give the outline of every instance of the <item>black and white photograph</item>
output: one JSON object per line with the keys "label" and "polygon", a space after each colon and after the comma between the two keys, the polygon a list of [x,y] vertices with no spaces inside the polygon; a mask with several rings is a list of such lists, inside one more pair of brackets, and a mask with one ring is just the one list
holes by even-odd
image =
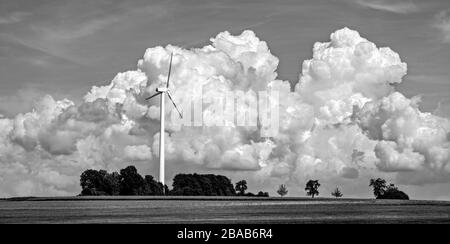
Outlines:
{"label": "black and white photograph", "polygon": [[[221,239],[276,239],[276,225],[322,224],[450,224],[450,0],[86,0],[0,0],[0,224],[152,224],[161,228],[172,228],[170,238],[209,241]],[[196,229],[196,225],[219,227],[218,232]]]}

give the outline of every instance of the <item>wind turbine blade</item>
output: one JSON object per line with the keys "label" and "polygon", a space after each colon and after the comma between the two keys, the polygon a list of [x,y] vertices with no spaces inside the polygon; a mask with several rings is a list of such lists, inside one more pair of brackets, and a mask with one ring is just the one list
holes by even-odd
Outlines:
{"label": "wind turbine blade", "polygon": [[169,98],[173,104],[178,113],[179,113],[181,119],[182,118],[183,118],[182,114],[179,110],[172,97],[170,91],[167,91],[167,94]]}
{"label": "wind turbine blade", "polygon": [[161,92],[159,92],[155,94],[145,99],[145,100],[149,100],[154,97],[161,94]]}
{"label": "wind turbine blade", "polygon": [[169,88],[170,77],[171,73],[172,61],[173,57],[173,53],[171,53],[170,62],[168,75],[166,87]]}

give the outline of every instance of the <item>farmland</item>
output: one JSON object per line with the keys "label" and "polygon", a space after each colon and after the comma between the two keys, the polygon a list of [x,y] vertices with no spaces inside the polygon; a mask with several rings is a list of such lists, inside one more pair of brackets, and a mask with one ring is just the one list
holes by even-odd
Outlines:
{"label": "farmland", "polygon": [[450,202],[440,201],[420,201],[412,200],[408,201],[388,200],[353,199],[333,199],[319,198],[315,199],[299,198],[285,198],[195,197],[64,197],[54,198],[17,198],[0,200],[0,223],[49,223],[53,224],[68,223],[189,223],[228,223],[232,224],[259,223],[263,224],[274,223],[450,223]]}

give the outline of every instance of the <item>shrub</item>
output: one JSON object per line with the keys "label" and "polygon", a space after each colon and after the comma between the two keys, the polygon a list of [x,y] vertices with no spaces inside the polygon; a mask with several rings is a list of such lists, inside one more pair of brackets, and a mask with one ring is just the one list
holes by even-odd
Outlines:
{"label": "shrub", "polygon": [[277,191],[278,194],[282,197],[286,195],[287,195],[288,191],[286,186],[283,184],[281,185],[280,185],[278,190]]}
{"label": "shrub", "polygon": [[386,185],[386,181],[383,179],[380,178],[376,179],[371,179],[370,182],[369,186],[371,186],[375,189],[373,189],[376,199],[392,199],[409,200],[409,196],[405,193],[399,190],[398,189],[394,184],[390,184],[389,186]]}
{"label": "shrub", "polygon": [[196,174],[179,174],[174,177],[173,184],[173,189],[171,195],[199,196],[232,196],[236,195],[235,191],[230,179],[224,176],[208,174],[204,175]]}

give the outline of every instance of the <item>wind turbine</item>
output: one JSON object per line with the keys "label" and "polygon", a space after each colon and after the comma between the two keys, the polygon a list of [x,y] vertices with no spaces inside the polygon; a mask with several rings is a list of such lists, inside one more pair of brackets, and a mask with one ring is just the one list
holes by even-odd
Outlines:
{"label": "wind turbine", "polygon": [[165,145],[164,143],[165,131],[165,94],[167,94],[172,103],[179,114],[180,118],[182,118],[182,115],[174,101],[170,92],[169,87],[173,55],[171,52],[170,62],[167,80],[165,87],[156,88],[156,94],[155,94],[145,99],[149,100],[159,95],[160,95],[160,131],[159,146],[160,168],[159,180],[163,185],[163,190],[164,194],[165,176],[165,153],[164,149]]}

